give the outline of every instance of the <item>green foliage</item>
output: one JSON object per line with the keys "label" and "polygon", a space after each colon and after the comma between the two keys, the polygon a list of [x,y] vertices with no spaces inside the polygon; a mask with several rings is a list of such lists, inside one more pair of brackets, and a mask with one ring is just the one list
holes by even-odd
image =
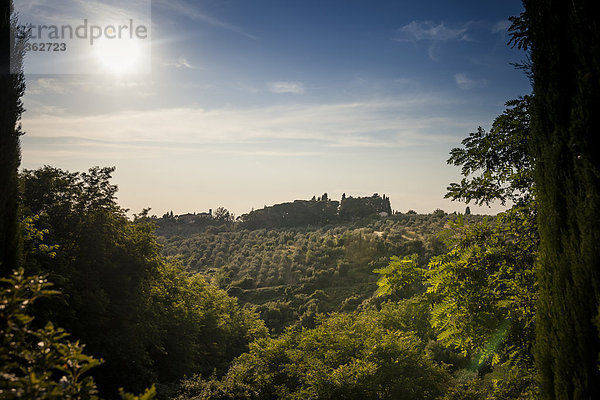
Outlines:
{"label": "green foliage", "polygon": [[417,256],[405,257],[401,260],[398,256],[393,256],[388,266],[374,270],[373,272],[382,275],[380,279],[377,282],[378,288],[377,293],[379,296],[390,295],[398,288],[404,288],[412,285],[415,283],[421,283],[425,275],[426,269],[420,268],[417,263]]}
{"label": "green foliage", "polygon": [[533,369],[523,368],[519,369],[515,368],[503,370],[500,367],[499,370],[487,375],[482,379],[472,378],[452,386],[440,400],[477,400],[481,399],[494,400],[504,400],[508,399],[523,400],[535,400],[539,399],[539,392],[535,383],[535,375]]}
{"label": "green foliage", "polygon": [[230,222],[234,220],[234,215],[228,211],[228,210],[223,207],[218,207],[215,211],[213,217],[215,220],[225,222]]}
{"label": "green foliage", "polygon": [[[30,312],[33,304],[41,299],[61,294],[49,288],[53,285],[41,276],[26,276],[22,268],[13,272],[11,276],[0,279],[0,335],[3,339],[0,343],[0,398],[5,399],[56,399],[99,400],[98,392],[93,378],[87,372],[100,365],[103,361],[87,355],[83,353],[84,345],[66,340],[70,336],[64,329],[58,328],[51,322],[46,322],[42,328],[36,328],[34,318]],[[119,390],[122,398],[128,400],[153,400],[156,390],[152,387],[139,397]]]}
{"label": "green foliage", "polygon": [[337,221],[339,202],[335,201],[331,201],[326,198],[324,200],[312,201],[297,200],[293,202],[279,204],[250,212],[241,216],[240,219],[244,227],[248,229],[275,228],[290,227],[308,225],[320,226]]}
{"label": "green foliage", "polygon": [[[533,190],[533,159],[530,154],[529,148],[530,128],[530,95],[506,102],[507,109],[493,122],[491,131],[487,132],[480,127],[462,142],[464,147],[451,149],[448,164],[462,166],[462,175],[466,177],[459,183],[451,183],[445,197],[455,200],[473,201],[477,204],[488,204],[497,199],[504,205],[507,201],[522,205],[528,202]],[[480,171],[480,175],[468,177]]]}
{"label": "green foliage", "polygon": [[375,194],[370,197],[361,197],[343,196],[341,202],[330,200],[326,193],[322,196],[309,201],[303,200],[296,200],[292,202],[278,204],[241,215],[239,221],[243,228],[252,230],[259,229],[288,228],[302,226],[321,226],[364,218],[373,216],[384,211],[388,215],[392,214],[389,198]]}
{"label": "green foliage", "polygon": [[[499,214],[493,222],[486,219],[479,223],[467,224],[463,216],[449,222],[450,228],[440,234],[449,252],[432,258],[426,268],[421,268],[414,258],[393,258],[387,267],[374,271],[381,275],[378,282],[380,295],[387,295],[418,282],[427,288],[420,300],[424,306],[431,305],[431,324],[436,333],[437,340],[451,350],[456,349],[471,360],[468,368],[482,375],[488,374],[493,384],[483,384],[480,388],[478,382],[457,386],[446,395],[448,399],[479,398],[481,390],[485,392],[487,398],[525,398],[535,389],[532,350],[534,339],[534,322],[537,287],[534,268],[539,242],[535,222],[535,215],[530,207],[515,207],[506,212]],[[435,358],[450,364],[458,364],[441,354]],[[502,397],[501,391],[511,394]]]}
{"label": "green foliage", "polygon": [[365,399],[433,399],[442,394],[448,381],[448,374],[424,355],[424,342],[411,331],[419,329],[408,322],[413,318],[402,313],[407,308],[388,305],[381,311],[374,310],[348,314],[333,314],[328,317],[320,316],[314,329],[289,330],[276,339],[264,339],[251,344],[250,352],[237,358],[226,376],[221,380],[200,381],[192,380],[185,382],[182,387],[183,392],[179,399]]}
{"label": "green foliage", "polygon": [[384,195],[381,198],[377,193],[370,197],[363,197],[353,198],[352,196],[344,197],[340,204],[339,216],[343,219],[363,218],[373,214],[384,212],[388,215],[392,215],[392,212],[389,198]]}
{"label": "green foliage", "polygon": [[50,259],[55,258],[59,245],[50,245],[45,242],[44,237],[49,233],[48,229],[40,230],[36,226],[39,220],[39,215],[25,217],[21,223],[22,233],[24,263],[27,268],[34,269],[37,261],[45,258]]}
{"label": "green foliage", "polygon": [[[537,386],[533,378],[534,317],[537,311],[537,279],[534,267],[538,252],[539,240],[537,228],[533,164],[535,160],[531,151],[530,129],[532,97],[527,96],[507,102],[505,112],[495,120],[489,133],[480,128],[463,141],[463,147],[453,149],[448,163],[462,167],[463,180],[448,187],[447,198],[488,205],[498,199],[502,204],[513,203],[512,209],[498,215],[495,220],[468,225],[459,217],[442,237],[450,251],[431,260],[424,279],[427,290],[426,296],[432,304],[432,324],[437,331],[439,341],[459,350],[472,360],[469,369],[477,371],[482,378],[460,384],[447,393],[446,398],[459,399],[479,398],[502,399],[508,398],[523,399],[536,398]],[[515,35],[510,43],[526,49],[529,43],[522,35]],[[526,16],[512,18],[512,31],[521,29],[526,20]]]}
{"label": "green foliage", "polygon": [[534,328],[533,321],[537,289],[534,270],[538,241],[534,214],[530,208],[514,208],[504,213],[499,214],[493,224],[487,221],[472,225],[466,225],[461,217],[451,224],[450,230],[445,233],[445,242],[449,249],[449,253],[432,258],[426,275],[427,293],[434,305],[432,312],[432,324],[439,331],[438,338],[461,349],[467,354],[476,355],[476,363],[480,366],[487,363],[498,364],[509,360],[519,364],[530,364]]}
{"label": "green foliage", "polygon": [[177,267],[166,265],[161,267],[159,275],[151,282],[148,294],[148,321],[151,321],[157,335],[152,342],[152,359],[160,382],[175,382],[184,376],[200,373],[207,375],[216,370],[224,374],[231,359],[248,350],[248,343],[258,338],[266,336],[267,332],[262,322],[251,311],[240,309],[237,305],[235,299],[228,297],[226,293],[209,284],[199,275],[189,275]]}
{"label": "green foliage", "polygon": [[102,392],[114,398],[121,387],[138,392],[156,382],[160,391],[177,382],[183,375],[199,373],[209,374],[216,368],[224,373],[228,362],[246,350],[249,342],[265,333],[264,328],[251,311],[241,309],[226,293],[206,283],[202,277],[190,275],[178,267],[167,265],[162,258],[159,245],[153,233],[154,227],[146,209],[130,221],[115,200],[116,186],[109,182],[113,168],[92,168],[88,173],[72,173],[49,167],[23,172],[25,222],[26,266],[30,271],[46,273],[64,294],[62,298],[40,302],[34,309],[35,313],[64,327],[75,337],[85,343],[90,352],[103,358],[106,362],[95,370],[94,375]]}
{"label": "green foliage", "polygon": [[125,400],[153,400],[156,396],[156,390],[154,386],[152,386],[144,391],[144,393],[138,396],[128,393],[126,393],[123,389],[119,389],[119,393],[122,399]]}
{"label": "green foliage", "polygon": [[86,173],[72,173],[49,167],[33,171],[25,170],[22,175],[24,194],[23,198],[25,215],[35,222],[35,228],[43,233],[44,242],[53,244],[55,256],[50,257],[38,251],[27,255],[27,268],[33,272],[46,274],[66,297],[41,303],[36,314],[43,314],[58,325],[64,327],[75,337],[84,342],[91,353],[102,357],[107,362],[95,371],[96,380],[103,392],[115,394],[120,386],[139,392],[151,384],[155,377],[148,351],[152,339],[150,322],[144,320],[145,287],[148,280],[156,273],[161,262],[158,244],[154,240],[151,226],[140,222],[130,222],[115,201],[116,186],[109,182],[114,168],[92,168]]}
{"label": "green foliage", "polygon": [[177,235],[189,235],[207,231],[219,232],[224,229],[230,229],[234,224],[234,216],[229,211],[222,207],[218,207],[213,213],[198,213],[178,215],[174,215],[172,211],[163,215],[160,219],[155,216],[145,217],[150,221],[154,222],[156,226],[156,234],[159,235],[169,237]]}
{"label": "green foliage", "polygon": [[[176,236],[160,239],[164,244],[163,255],[173,258],[191,270],[200,272],[213,283],[226,290],[243,304],[254,305],[271,331],[276,333],[304,318],[308,322],[316,312],[353,311],[363,302],[371,298],[376,288],[376,276],[372,273],[373,269],[385,267],[390,256],[418,254],[419,263],[425,263],[429,257],[442,253],[446,248],[435,236],[451,216],[435,217],[431,215],[396,214],[387,218],[375,218],[311,229],[303,228],[247,231],[234,226],[226,227],[217,232],[205,232],[188,237]],[[396,293],[399,298],[409,296],[416,292],[410,290]],[[469,220],[481,220],[481,216],[470,216]],[[322,291],[323,295],[316,295],[317,291]]]}
{"label": "green foliage", "polygon": [[446,394],[440,400],[473,400],[488,399],[488,394],[484,387],[482,386],[480,382],[476,380],[471,381],[466,383],[461,383],[450,388]]}
{"label": "green foliage", "polygon": [[10,277],[1,279],[0,296],[0,335],[1,339],[0,354],[0,397],[4,399],[97,399],[96,387],[92,378],[84,374],[102,362],[83,353],[83,345],[66,340],[67,334],[63,329],[57,328],[49,321],[43,328],[33,328],[34,319],[28,312],[34,302],[43,297],[50,296],[58,293],[49,289],[50,285],[46,279],[38,276],[26,277],[22,269],[14,272]]}

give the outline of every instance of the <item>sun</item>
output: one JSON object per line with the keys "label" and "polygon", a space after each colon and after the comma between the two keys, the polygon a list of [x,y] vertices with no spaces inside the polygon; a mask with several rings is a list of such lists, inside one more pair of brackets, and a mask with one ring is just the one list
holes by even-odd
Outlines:
{"label": "sun", "polygon": [[135,73],[139,67],[139,63],[141,50],[139,41],[134,39],[103,39],[94,44],[97,58],[99,59],[102,69],[108,73],[121,74]]}

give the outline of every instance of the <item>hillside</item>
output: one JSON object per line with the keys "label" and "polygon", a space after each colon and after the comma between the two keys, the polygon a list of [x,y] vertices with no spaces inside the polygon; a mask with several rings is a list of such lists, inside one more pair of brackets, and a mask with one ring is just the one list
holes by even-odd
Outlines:
{"label": "hillside", "polygon": [[[312,226],[248,230],[242,222],[208,220],[201,232],[159,237],[163,255],[177,261],[192,271],[201,273],[210,281],[238,299],[242,305],[256,306],[261,317],[273,333],[280,333],[285,326],[296,324],[312,326],[315,314],[336,311],[353,311],[365,301],[376,301],[373,297],[378,276],[371,271],[387,265],[391,256],[406,256],[416,254],[420,264],[424,264],[433,256],[445,252],[444,244],[436,237],[450,219],[454,219],[456,214],[447,214],[440,210],[431,214],[421,215],[412,212],[383,217],[377,215],[318,227]],[[469,215],[467,220],[474,222],[482,220],[483,216]],[[164,220],[160,218],[157,222],[159,235]]]}

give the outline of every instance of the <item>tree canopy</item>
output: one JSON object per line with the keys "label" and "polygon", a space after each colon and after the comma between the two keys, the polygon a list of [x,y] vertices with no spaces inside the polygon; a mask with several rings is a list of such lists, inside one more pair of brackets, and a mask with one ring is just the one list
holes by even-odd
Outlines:
{"label": "tree canopy", "polygon": [[68,330],[72,336],[85,343],[90,353],[103,358],[105,362],[95,370],[94,375],[102,392],[116,394],[119,387],[139,392],[153,383],[172,386],[182,375],[202,372],[210,375],[215,368],[224,371],[228,362],[247,349],[248,342],[266,334],[265,328],[252,312],[240,309],[226,293],[210,285],[200,276],[187,273],[180,267],[166,263],[160,253],[160,247],[153,233],[154,225],[141,213],[134,221],[127,218],[124,210],[116,202],[117,187],[110,181],[114,168],[91,168],[88,172],[74,173],[50,167],[23,171],[23,207],[31,233],[27,236],[25,266],[29,271],[46,274],[64,296],[39,304],[35,314]]}
{"label": "tree canopy", "polygon": [[481,205],[488,205],[493,201],[498,201],[503,205],[508,202],[521,205],[526,204],[534,193],[533,178],[533,158],[529,147],[530,135],[530,116],[531,96],[524,96],[506,103],[507,109],[500,116],[495,119],[489,132],[480,127],[461,142],[464,147],[451,149],[448,164],[462,167],[461,173],[464,177],[460,183],[451,183],[445,197]]}

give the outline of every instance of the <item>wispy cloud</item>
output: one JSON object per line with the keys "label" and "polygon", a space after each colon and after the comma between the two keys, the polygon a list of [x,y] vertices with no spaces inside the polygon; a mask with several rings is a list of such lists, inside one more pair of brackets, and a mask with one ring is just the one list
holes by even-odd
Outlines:
{"label": "wispy cloud", "polygon": [[[84,140],[87,148],[95,146],[107,146],[129,154],[133,157],[146,157],[148,152],[185,151],[203,152],[209,146],[225,150],[230,146],[250,146],[249,151],[255,151],[255,146],[267,143],[275,147],[274,154],[295,152],[293,143],[302,143],[313,148],[396,148],[456,142],[456,135],[462,134],[473,125],[473,121],[454,117],[441,117],[430,114],[423,114],[422,110],[439,108],[453,104],[450,100],[444,100],[437,96],[422,96],[384,101],[317,105],[278,106],[266,108],[230,109],[173,108],[150,111],[134,111],[90,116],[48,115],[39,115],[23,119],[23,124],[29,141],[43,140],[49,157],[58,145],[64,154],[68,146],[75,155],[81,151],[79,143],[72,142],[73,138]],[[71,145],[65,146],[65,137],[71,137]],[[50,145],[56,140],[57,146]]]}
{"label": "wispy cloud", "polygon": [[468,90],[472,89],[485,87],[487,84],[487,80],[483,79],[473,79],[469,78],[466,74],[462,73],[456,73],[455,76],[455,81],[458,87],[463,90]]}
{"label": "wispy cloud", "polygon": [[187,58],[183,57],[180,57],[175,60],[165,63],[165,65],[170,67],[174,67],[178,69],[198,69],[198,67],[189,62]]}
{"label": "wispy cloud", "polygon": [[454,41],[471,41],[469,34],[469,30],[473,23],[467,22],[461,26],[453,27],[447,25],[443,22],[438,23],[431,21],[412,21],[398,29],[394,40],[401,42],[410,42],[414,43],[421,42],[425,42],[428,46],[428,55],[431,60],[436,62],[440,61],[439,53],[443,43]]}
{"label": "wispy cloud", "polygon": [[268,84],[268,87],[271,92],[281,94],[285,93],[301,95],[305,92],[304,84],[300,82],[288,81],[280,81],[276,82],[272,82]]}
{"label": "wispy cloud", "polygon": [[492,26],[491,31],[494,33],[507,33],[508,29],[511,25],[511,22],[508,20],[501,20]]}
{"label": "wispy cloud", "polygon": [[246,32],[240,27],[208,14],[200,10],[197,2],[189,3],[191,2],[186,3],[176,0],[155,0],[155,3],[160,5],[177,13],[182,16],[188,17],[209,25],[236,33],[251,39],[257,39],[257,37]]}
{"label": "wispy cloud", "polygon": [[112,98],[117,93],[121,96],[126,96],[131,99],[135,98],[139,99],[148,97],[154,94],[155,86],[154,80],[149,76],[142,75],[124,80],[114,79],[108,76],[81,75],[77,76],[70,75],[53,78],[43,78],[35,79],[31,76],[27,77],[27,87],[24,99],[28,116],[44,114],[49,109],[63,110],[74,104],[80,103],[80,99],[92,95],[97,101],[94,106],[101,106],[103,101],[108,98]]}
{"label": "wispy cloud", "polygon": [[67,93],[67,86],[61,82],[55,79],[49,78],[42,78],[32,81],[28,81],[27,86],[27,94],[63,94]]}
{"label": "wispy cloud", "polygon": [[468,31],[468,23],[461,27],[448,27],[444,22],[438,23],[431,21],[413,21],[397,30],[395,40],[400,41],[416,42],[417,41],[437,41],[460,40],[468,40],[467,29]]}

